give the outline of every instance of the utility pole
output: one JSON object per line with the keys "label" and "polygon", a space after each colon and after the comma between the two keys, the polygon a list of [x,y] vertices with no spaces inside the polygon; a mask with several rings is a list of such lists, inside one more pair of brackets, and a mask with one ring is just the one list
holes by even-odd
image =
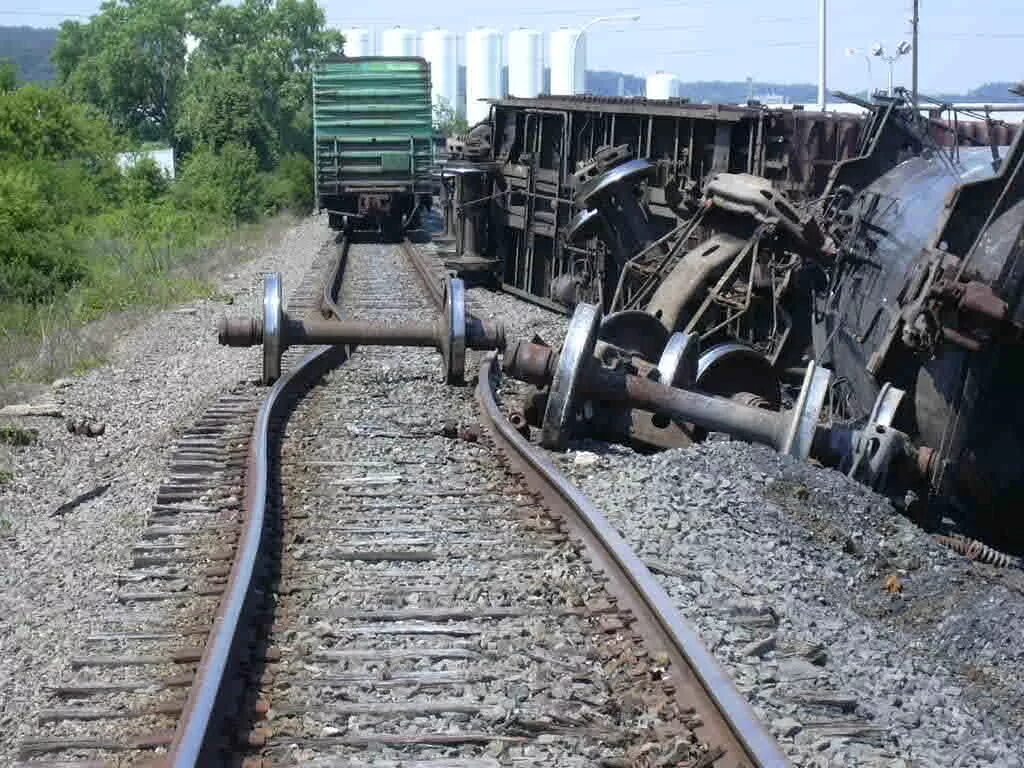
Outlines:
{"label": "utility pole", "polygon": [[824,112],[826,108],[827,88],[826,90],[827,70],[827,0],[819,0],[819,72],[818,95],[818,110]]}
{"label": "utility pole", "polygon": [[918,79],[919,35],[919,0],[913,0],[913,12],[911,21],[912,27],[912,103],[915,109],[918,107]]}

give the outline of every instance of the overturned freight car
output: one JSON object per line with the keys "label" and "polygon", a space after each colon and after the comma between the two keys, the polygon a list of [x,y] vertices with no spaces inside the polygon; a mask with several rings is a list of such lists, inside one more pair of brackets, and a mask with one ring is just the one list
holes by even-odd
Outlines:
{"label": "overturned freight car", "polygon": [[[642,229],[656,238],[666,235],[691,215],[702,197],[704,180],[717,172],[750,173],[769,180],[773,187],[800,201],[821,193],[833,164],[856,151],[861,121],[857,116],[747,107],[627,98],[545,96],[531,99],[509,98],[494,102],[490,123],[476,127],[445,168],[446,214],[453,243],[452,263],[463,269],[476,268],[491,272],[506,289],[546,302],[566,306],[582,299],[608,304],[625,253],[638,245],[636,230],[615,232],[616,247],[608,248],[598,234],[601,224],[595,216],[576,216],[596,196],[614,194],[613,188],[643,180],[643,215]],[[616,176],[595,189],[592,179],[617,166]]]}
{"label": "overturned freight car", "polygon": [[654,175],[651,161],[617,156],[596,174],[581,180],[574,197],[580,208],[570,229],[601,241],[616,279],[600,281],[608,290],[596,300],[580,301],[558,355],[531,341],[513,346],[505,370],[545,388],[531,407],[547,444],[557,447],[571,434],[589,433],[659,447],[700,439],[708,430],[728,433],[828,465],[889,494],[900,505],[934,520],[947,513],[967,529],[1020,551],[1024,535],[1017,519],[1024,494],[1024,418],[1013,405],[1024,379],[1024,146],[1019,130],[1012,146],[962,147],[935,137],[936,126],[900,95],[873,104],[849,157],[831,166],[822,190],[784,190],[777,180],[745,172],[712,172],[702,180],[700,197],[685,216],[661,230],[644,189]]}

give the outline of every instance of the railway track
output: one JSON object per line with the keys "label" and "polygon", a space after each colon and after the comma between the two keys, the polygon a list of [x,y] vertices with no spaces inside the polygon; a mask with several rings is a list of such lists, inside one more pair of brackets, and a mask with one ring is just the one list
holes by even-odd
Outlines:
{"label": "railway track", "polygon": [[[24,743],[21,756],[30,764],[92,765],[401,766],[595,765],[768,766],[788,762],[656,582],[603,518],[504,418],[496,395],[494,357],[483,356],[477,388],[444,386],[434,353],[420,349],[324,347],[299,360],[293,349],[284,360],[284,374],[257,410],[249,389],[227,395],[185,439],[172,467],[180,489],[154,506],[155,520],[133,563],[133,592],[118,595],[129,607],[90,642],[106,643],[105,654],[83,658],[79,676],[54,695],[70,702],[41,719],[48,732]],[[352,245],[298,292],[297,306],[373,323],[412,322],[432,319],[439,296],[436,271],[412,246]]]}

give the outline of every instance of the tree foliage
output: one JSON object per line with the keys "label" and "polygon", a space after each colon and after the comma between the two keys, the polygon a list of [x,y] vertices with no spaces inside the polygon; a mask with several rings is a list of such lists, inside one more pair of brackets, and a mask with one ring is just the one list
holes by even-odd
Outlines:
{"label": "tree foliage", "polygon": [[254,219],[259,211],[260,193],[259,165],[256,153],[250,146],[234,142],[223,145],[217,152],[207,146],[196,151],[186,161],[180,181],[175,190],[178,199],[184,206],[195,209],[213,211],[235,222]]}
{"label": "tree foliage", "polygon": [[19,89],[0,93],[0,155],[25,159],[47,158],[64,160],[71,159],[89,160],[97,164],[111,160],[115,144],[115,136],[108,123],[87,106],[73,102],[59,91],[29,84]]}
{"label": "tree foliage", "polygon": [[176,134],[183,146],[207,147],[217,151],[228,143],[241,143],[251,145],[266,165],[272,163],[276,153],[277,138],[274,126],[270,125],[262,109],[262,93],[237,70],[226,67],[198,67],[188,81],[182,101],[176,126]]}
{"label": "tree foliage", "polygon": [[[240,0],[236,5],[213,0],[107,0],[87,23],[69,22],[62,25],[54,53],[60,87],[17,86],[14,69],[0,67],[0,302],[46,303],[72,289],[90,296],[89,306],[99,311],[107,297],[120,303],[123,291],[138,291],[146,284],[140,274],[158,274],[169,262],[167,251],[194,248],[208,232],[219,232],[267,212],[288,209],[303,213],[312,206],[311,70],[319,58],[341,50],[342,36],[325,29],[324,14],[314,0]],[[152,161],[140,161],[120,173],[115,152],[153,140],[173,143],[182,170],[173,185]],[[186,61],[186,38],[197,42]]]}
{"label": "tree foliage", "polygon": [[[327,55],[340,52],[343,39],[338,31],[326,30],[324,13],[314,0],[244,0],[236,6],[219,4],[197,23],[195,33],[200,42],[190,62],[189,77],[200,79],[208,71],[231,71],[234,75],[231,84],[237,100],[250,102],[252,116],[241,118],[248,123],[247,130],[280,152],[271,152],[257,142],[255,146],[262,160],[295,152],[310,153],[312,127],[311,92],[311,75],[314,64]],[[214,100],[208,89],[196,94]],[[190,102],[191,111],[199,108],[198,99]]]}
{"label": "tree foliage", "polygon": [[446,137],[462,136],[468,133],[469,125],[465,118],[459,115],[451,104],[442,97],[438,97],[434,104],[433,121],[435,130]]}
{"label": "tree foliage", "polygon": [[[314,0],[242,0],[236,5],[209,0],[107,0],[89,22],[64,22],[54,54],[59,80],[74,98],[96,105],[123,131],[140,140],[159,139],[182,144],[184,150],[202,145],[218,147],[230,141],[253,144],[265,165],[281,154],[300,149],[309,132],[310,74],[314,63],[325,55],[341,51],[342,35],[326,29],[323,11]],[[195,39],[198,45],[186,62],[186,35]]]}
{"label": "tree foliage", "polygon": [[18,73],[16,65],[12,60],[0,60],[0,93],[4,93],[12,91],[16,89],[18,84]]}
{"label": "tree foliage", "polygon": [[185,74],[185,36],[189,29],[190,19],[212,0],[106,0],[98,14],[85,23],[67,21],[62,24],[53,57],[59,80],[74,98],[96,105],[106,114],[118,129],[143,139],[167,139],[171,137],[175,106]]}
{"label": "tree foliage", "polygon": [[28,166],[0,168],[0,301],[19,299],[32,302],[42,300],[57,293],[82,276],[84,269],[77,257],[75,241],[59,225],[57,214],[43,182]]}

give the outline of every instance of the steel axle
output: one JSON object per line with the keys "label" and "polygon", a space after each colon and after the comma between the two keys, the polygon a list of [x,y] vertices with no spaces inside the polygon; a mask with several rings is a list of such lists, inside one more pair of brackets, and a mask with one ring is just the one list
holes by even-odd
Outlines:
{"label": "steel axle", "polygon": [[464,288],[461,279],[448,279],[445,288],[445,307],[433,323],[383,324],[369,321],[326,319],[312,315],[300,318],[290,316],[282,307],[280,274],[267,275],[265,283],[263,318],[221,318],[218,338],[222,345],[241,347],[262,345],[264,350],[263,381],[268,385],[279,377],[281,356],[288,347],[298,345],[346,345],[432,347],[442,353],[445,382],[458,383],[463,381],[466,349],[487,350],[504,350],[505,336],[503,323],[479,319],[465,312]]}
{"label": "steel axle", "polygon": [[546,447],[562,448],[568,440],[571,424],[580,405],[586,398],[626,404],[681,422],[687,422],[708,430],[724,432],[745,440],[769,445],[778,450],[800,458],[809,457],[831,373],[825,369],[811,365],[808,369],[797,407],[792,411],[778,412],[747,406],[731,400],[677,387],[620,370],[608,370],[593,356],[600,316],[595,306],[582,304],[576,309],[560,354],[548,347],[532,343],[518,342],[505,355],[504,368],[511,376],[542,386],[551,385],[543,420],[541,440]]}

